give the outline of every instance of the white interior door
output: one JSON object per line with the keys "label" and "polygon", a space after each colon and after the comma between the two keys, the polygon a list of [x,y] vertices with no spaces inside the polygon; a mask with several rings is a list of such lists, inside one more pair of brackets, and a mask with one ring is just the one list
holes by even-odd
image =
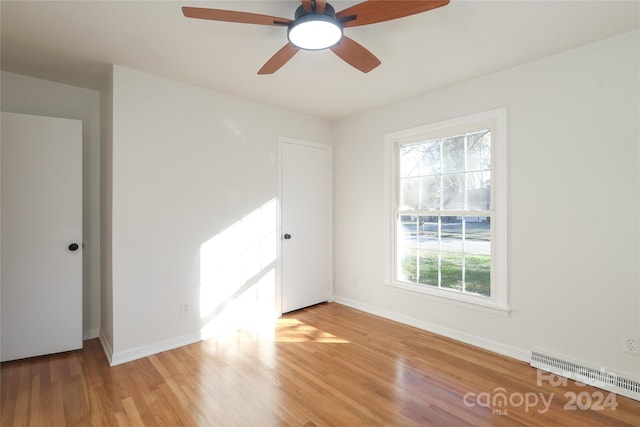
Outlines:
{"label": "white interior door", "polygon": [[1,139],[0,144],[1,176],[1,311],[0,359],[4,361],[82,348],[82,121],[8,113],[1,114]]}
{"label": "white interior door", "polygon": [[331,186],[330,165],[331,152],[330,147],[287,140],[282,140],[280,145],[281,167],[281,290],[282,312],[284,313],[329,300],[331,293],[331,221],[330,190]]}

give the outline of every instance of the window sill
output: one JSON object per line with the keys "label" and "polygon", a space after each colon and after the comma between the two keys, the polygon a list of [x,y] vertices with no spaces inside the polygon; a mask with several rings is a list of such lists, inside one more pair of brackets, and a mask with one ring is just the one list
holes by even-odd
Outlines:
{"label": "window sill", "polygon": [[511,308],[507,305],[503,305],[494,300],[488,298],[466,294],[439,288],[432,288],[425,286],[414,285],[407,283],[385,281],[385,285],[397,291],[414,296],[418,295],[437,302],[445,303],[506,317],[510,316]]}

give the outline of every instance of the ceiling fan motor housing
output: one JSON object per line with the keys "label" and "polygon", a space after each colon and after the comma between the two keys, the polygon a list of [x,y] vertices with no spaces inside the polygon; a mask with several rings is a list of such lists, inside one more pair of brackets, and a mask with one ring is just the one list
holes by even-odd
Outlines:
{"label": "ceiling fan motor housing", "polygon": [[[289,24],[287,33],[289,41],[300,48],[308,50],[321,50],[333,46],[342,39],[343,29],[342,23],[336,17],[335,9],[327,3],[322,14],[313,9],[309,12],[305,11],[304,7],[300,6],[296,9],[294,21]],[[322,42],[316,45],[314,41],[307,45],[307,41],[300,43],[300,36],[295,32],[301,32],[303,27],[308,27],[308,31],[317,31],[316,35],[319,37],[329,33],[331,42],[326,43]],[[315,29],[311,30],[312,26]]]}
{"label": "ceiling fan motor housing", "polygon": [[300,18],[305,15],[312,14],[320,15],[324,14],[336,20],[336,16],[335,9],[329,4],[327,3],[325,4],[324,13],[318,13],[314,6],[310,12],[305,12],[304,6],[300,5],[296,10],[294,19],[297,21]]}

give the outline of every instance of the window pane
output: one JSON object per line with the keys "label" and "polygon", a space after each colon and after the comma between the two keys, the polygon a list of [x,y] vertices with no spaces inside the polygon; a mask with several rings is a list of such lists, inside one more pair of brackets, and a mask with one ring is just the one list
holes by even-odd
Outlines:
{"label": "window pane", "polygon": [[416,258],[417,251],[416,249],[400,248],[398,250],[397,280],[408,282],[417,283],[417,256]]}
{"label": "window pane", "polygon": [[400,177],[418,176],[420,172],[420,144],[416,143],[417,144],[405,144],[400,147]]}
{"label": "window pane", "polygon": [[417,210],[419,207],[419,178],[400,178],[399,193],[399,209],[404,210]]}
{"label": "window pane", "polygon": [[429,248],[435,250],[437,250],[439,246],[438,235],[438,216],[419,216],[419,224],[418,243],[419,247],[424,248]]}
{"label": "window pane", "polygon": [[492,254],[491,253],[490,222],[490,217],[482,216],[470,216],[465,218],[465,252],[470,253],[488,255]]}
{"label": "window pane", "polygon": [[464,209],[464,174],[455,174],[451,175],[443,175],[443,192],[442,196],[443,202],[443,209],[458,210]]}
{"label": "window pane", "polygon": [[441,237],[440,246],[442,250],[451,251],[462,251],[463,247],[462,221],[462,217],[458,216],[443,216],[441,219]]}
{"label": "window pane", "polygon": [[420,144],[421,160],[421,175],[432,175],[440,173],[441,169],[441,164],[440,159],[441,155],[440,146],[440,140],[433,140]]}
{"label": "window pane", "polygon": [[398,245],[405,247],[415,247],[418,230],[417,216],[405,215],[401,215],[398,222],[397,235]]}
{"label": "window pane", "polygon": [[491,256],[466,254],[465,257],[465,290],[468,292],[474,293],[486,296],[490,296],[490,270]]}
{"label": "window pane", "polygon": [[491,166],[491,130],[484,130],[479,132],[467,135],[467,170],[471,171],[474,170],[489,170]]}
{"label": "window pane", "polygon": [[442,154],[443,156],[442,168],[444,173],[451,172],[460,172],[464,170],[464,165],[465,161],[464,156],[464,136],[456,136],[458,137],[447,138],[443,140]]}
{"label": "window pane", "polygon": [[431,250],[422,250],[419,252],[420,260],[419,283],[432,286],[438,286],[438,252]]}
{"label": "window pane", "polygon": [[420,178],[420,209],[425,210],[436,210],[440,209],[440,190],[441,188],[440,184],[441,176],[429,176],[427,177]]}
{"label": "window pane", "polygon": [[458,290],[462,291],[462,259],[463,257],[461,253],[441,252],[441,287]]}
{"label": "window pane", "polygon": [[490,172],[486,171],[484,172],[474,172],[466,174],[467,184],[467,210],[490,210],[490,192],[491,176]]}

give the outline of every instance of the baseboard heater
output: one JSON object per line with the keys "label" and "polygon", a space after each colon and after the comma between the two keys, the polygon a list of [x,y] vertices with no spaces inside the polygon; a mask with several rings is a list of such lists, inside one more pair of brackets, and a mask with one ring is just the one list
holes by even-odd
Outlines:
{"label": "baseboard heater", "polygon": [[564,359],[560,357],[543,353],[544,352],[533,351],[531,355],[530,366],[589,385],[640,401],[640,382],[636,380],[624,377],[611,372],[587,366],[581,363]]}

